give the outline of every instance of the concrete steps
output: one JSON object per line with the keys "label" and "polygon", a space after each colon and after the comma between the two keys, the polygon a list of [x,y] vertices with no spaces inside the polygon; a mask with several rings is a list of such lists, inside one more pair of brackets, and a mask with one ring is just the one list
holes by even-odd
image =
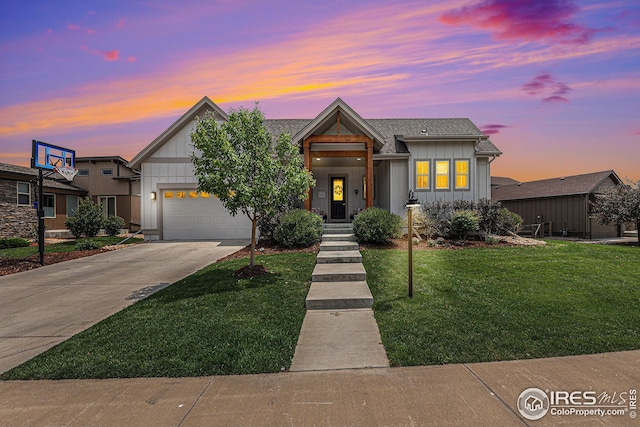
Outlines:
{"label": "concrete steps", "polygon": [[329,264],[316,264],[316,265],[312,274],[312,282],[337,282],[360,281],[366,281],[366,272],[362,263],[331,263]]}
{"label": "concrete steps", "polygon": [[355,250],[351,251],[322,251],[318,252],[317,257],[317,264],[347,263],[361,263],[362,259],[362,256],[359,251]]}
{"label": "concrete steps", "polygon": [[325,224],[323,237],[317,257],[317,262],[312,275],[312,282],[305,303],[307,311],[290,369],[292,371],[304,371],[385,367],[389,365],[372,309],[373,298],[366,280],[366,273],[351,224]]}

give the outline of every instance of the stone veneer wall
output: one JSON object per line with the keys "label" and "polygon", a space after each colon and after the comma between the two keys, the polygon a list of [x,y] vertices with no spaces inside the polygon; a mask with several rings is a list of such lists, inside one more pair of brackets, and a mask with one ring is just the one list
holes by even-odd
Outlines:
{"label": "stone veneer wall", "polygon": [[[35,209],[31,206],[21,206],[17,205],[17,180],[0,179],[0,238],[9,238],[16,237],[31,238],[35,237],[34,232],[37,228],[37,217]],[[35,200],[34,187],[35,186],[31,185],[31,192],[32,190],[31,201]]]}

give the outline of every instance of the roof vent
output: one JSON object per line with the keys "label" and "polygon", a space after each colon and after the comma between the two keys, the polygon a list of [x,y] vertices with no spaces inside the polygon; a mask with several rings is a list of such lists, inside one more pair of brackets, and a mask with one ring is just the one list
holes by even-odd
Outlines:
{"label": "roof vent", "polygon": [[420,132],[420,135],[428,135],[428,132],[426,128],[424,129]]}
{"label": "roof vent", "polygon": [[566,177],[561,177],[560,180],[562,180],[562,181],[566,179]]}

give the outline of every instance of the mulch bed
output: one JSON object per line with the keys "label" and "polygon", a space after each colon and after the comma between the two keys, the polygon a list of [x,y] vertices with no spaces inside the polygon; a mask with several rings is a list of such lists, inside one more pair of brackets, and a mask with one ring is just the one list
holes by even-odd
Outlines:
{"label": "mulch bed", "polygon": [[[41,267],[38,254],[23,258],[0,258],[0,276],[26,271]],[[49,265],[57,263],[85,257],[108,251],[108,249],[104,249],[51,253],[46,253],[44,257],[45,265]]]}

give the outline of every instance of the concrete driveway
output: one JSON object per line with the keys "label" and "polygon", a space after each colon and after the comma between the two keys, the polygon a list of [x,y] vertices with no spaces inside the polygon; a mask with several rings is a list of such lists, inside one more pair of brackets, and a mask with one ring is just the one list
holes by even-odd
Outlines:
{"label": "concrete driveway", "polygon": [[5,372],[140,299],[189,275],[217,260],[246,246],[248,241],[193,241],[146,243],[88,257],[52,265],[21,273],[0,277],[0,373]]}

